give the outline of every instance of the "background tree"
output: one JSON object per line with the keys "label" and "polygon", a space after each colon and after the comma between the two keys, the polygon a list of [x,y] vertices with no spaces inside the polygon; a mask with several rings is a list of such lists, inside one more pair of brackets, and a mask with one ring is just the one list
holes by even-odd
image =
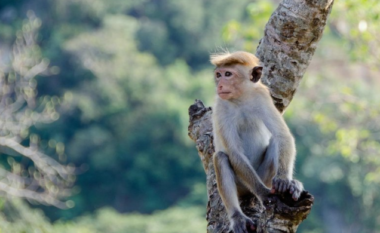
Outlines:
{"label": "background tree", "polygon": [[[29,14],[28,21],[24,24],[22,30],[18,32],[16,41],[8,57],[3,57],[0,74],[0,152],[3,162],[0,168],[0,192],[4,195],[8,195],[25,198],[30,201],[51,205],[61,208],[66,208],[70,206],[70,202],[65,203],[62,199],[70,195],[70,187],[75,179],[73,167],[63,165],[45,154],[39,148],[39,139],[38,135],[31,133],[30,128],[38,124],[51,122],[58,119],[59,116],[54,107],[59,103],[59,98],[36,98],[37,94],[35,77],[48,70],[48,61],[41,58],[41,52],[36,42],[37,31],[41,22],[33,14]],[[59,157],[65,156],[63,143],[48,142],[50,147],[54,147]]]}

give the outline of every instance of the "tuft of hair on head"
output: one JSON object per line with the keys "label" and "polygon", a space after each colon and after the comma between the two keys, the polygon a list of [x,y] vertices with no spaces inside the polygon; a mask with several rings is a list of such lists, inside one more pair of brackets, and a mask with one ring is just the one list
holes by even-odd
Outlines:
{"label": "tuft of hair on head", "polygon": [[218,67],[234,65],[235,64],[241,64],[241,65],[253,67],[259,65],[260,62],[258,58],[254,55],[250,53],[243,51],[238,51],[236,52],[230,53],[228,52],[211,54],[210,57],[210,62],[214,65]]}

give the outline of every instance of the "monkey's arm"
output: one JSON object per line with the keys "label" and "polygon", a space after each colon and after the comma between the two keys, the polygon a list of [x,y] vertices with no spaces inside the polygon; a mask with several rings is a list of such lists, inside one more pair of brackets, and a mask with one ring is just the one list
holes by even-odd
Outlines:
{"label": "monkey's arm", "polygon": [[282,178],[292,179],[293,173],[293,169],[296,151],[295,146],[295,142],[293,137],[290,132],[290,131],[281,115],[275,108],[271,106],[265,109],[265,111],[257,111],[256,113],[258,118],[261,119],[272,135],[271,143],[269,145],[267,151],[270,157],[278,158],[278,170],[276,176]]}
{"label": "monkey's arm", "polygon": [[283,118],[280,114],[275,108],[271,102],[272,106],[268,104],[266,108],[261,111],[257,111],[257,113],[262,115],[256,117],[260,117],[272,135],[273,144],[268,148],[268,152],[266,156],[273,157],[278,157],[278,168],[277,173],[272,182],[272,192],[278,191],[281,192],[289,191],[292,195],[293,199],[297,200],[299,197],[303,189],[302,183],[296,180],[293,180],[293,170],[296,152],[295,142],[293,137]]}

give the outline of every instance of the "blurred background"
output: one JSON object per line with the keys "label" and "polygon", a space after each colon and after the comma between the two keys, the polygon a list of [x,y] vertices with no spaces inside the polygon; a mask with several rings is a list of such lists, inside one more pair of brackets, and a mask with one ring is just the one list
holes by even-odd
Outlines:
{"label": "blurred background", "polygon": [[[207,199],[204,172],[194,144],[187,136],[188,115],[186,111],[196,98],[212,106],[214,91],[211,66],[208,61],[209,53],[222,49],[255,51],[267,20],[278,5],[278,1],[256,0],[215,1],[203,0],[54,0],[0,0],[0,233],[59,232],[89,233],[97,232],[120,233],[183,233],[206,232],[205,214]],[[380,38],[380,4],[375,0],[347,0],[335,2],[323,37],[285,117],[296,139],[298,152],[295,175],[315,197],[315,204],[307,220],[300,225],[299,232],[311,233],[328,232],[380,232]]]}

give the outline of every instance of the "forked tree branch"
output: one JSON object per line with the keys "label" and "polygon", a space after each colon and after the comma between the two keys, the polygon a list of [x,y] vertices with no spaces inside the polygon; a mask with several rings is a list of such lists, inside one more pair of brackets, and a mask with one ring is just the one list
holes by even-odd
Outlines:
{"label": "forked tree branch", "polygon": [[[269,87],[275,106],[282,113],[289,104],[310,62],[325,27],[327,18],[332,8],[333,0],[284,0],[272,15],[267,23],[264,36],[261,40],[256,54],[263,64],[263,83]],[[218,192],[216,183],[215,174],[211,158],[214,152],[211,117],[212,109],[205,107],[201,101],[197,100],[189,109],[190,123],[188,129],[189,137],[196,143],[197,149],[205,170],[207,178],[208,204],[207,209],[207,233],[230,233],[228,217]],[[241,207],[246,215],[256,220],[258,224],[257,232],[296,232],[299,225],[307,216],[311,209],[314,198],[305,190],[298,201],[294,202],[289,195],[271,195],[269,201],[265,203],[265,210],[259,208],[254,196],[241,201]]]}

